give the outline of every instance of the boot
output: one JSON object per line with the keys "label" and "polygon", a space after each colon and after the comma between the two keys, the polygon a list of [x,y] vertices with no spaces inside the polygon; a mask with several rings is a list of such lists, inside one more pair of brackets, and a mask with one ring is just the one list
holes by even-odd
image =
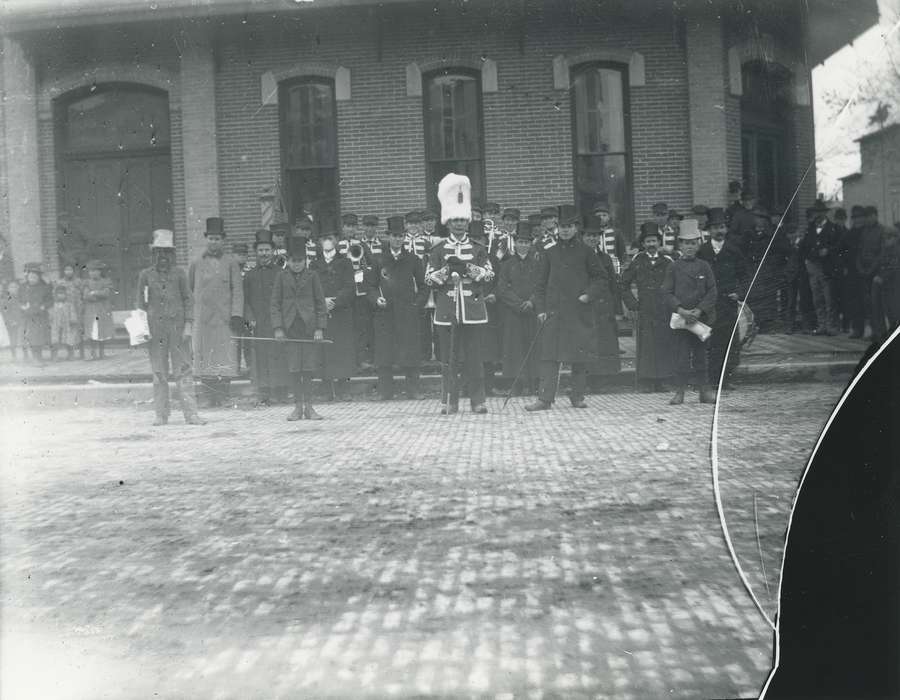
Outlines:
{"label": "boot", "polygon": [[451,403],[449,404],[442,404],[441,415],[450,415],[458,413],[459,409],[458,404]]}
{"label": "boot", "polygon": [[302,405],[296,404],[294,408],[290,415],[287,417],[287,421],[292,421],[290,422],[301,420],[304,418]]}
{"label": "boot", "polygon": [[576,408],[583,409],[588,407],[583,397],[579,397],[572,395],[569,396],[572,407]]}
{"label": "boot", "polygon": [[472,413],[482,415],[488,413],[488,410],[484,404],[479,404],[472,407],[471,410]]}
{"label": "boot", "polygon": [[669,403],[671,405],[679,405],[683,404],[684,400],[684,395],[685,391],[684,388],[678,388]]}
{"label": "boot", "polygon": [[551,410],[551,404],[544,401],[538,398],[534,403],[525,406],[525,410],[529,412]]}
{"label": "boot", "polygon": [[699,402],[703,404],[714,404],[716,401],[716,394],[712,391],[708,385],[701,385],[699,392]]}
{"label": "boot", "polygon": [[205,425],[206,421],[200,417],[197,413],[193,413],[185,415],[185,424],[190,425]]}
{"label": "boot", "polygon": [[313,407],[312,407],[311,403],[307,402],[304,407],[303,412],[303,417],[308,420],[315,420],[313,421],[323,420],[323,416],[317,413]]}
{"label": "boot", "polygon": [[155,426],[162,426],[167,424],[168,420],[168,416],[161,414],[157,414],[155,419],[152,425]]}

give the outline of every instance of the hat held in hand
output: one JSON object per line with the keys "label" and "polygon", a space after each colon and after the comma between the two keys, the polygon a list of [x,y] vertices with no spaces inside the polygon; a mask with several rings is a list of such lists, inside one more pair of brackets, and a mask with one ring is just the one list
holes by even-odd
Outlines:
{"label": "hat held in hand", "polygon": [[472,219],[471,183],[467,176],[449,172],[440,182],[438,186],[438,196],[441,206],[441,224],[445,224],[451,219],[464,219],[468,221]]}

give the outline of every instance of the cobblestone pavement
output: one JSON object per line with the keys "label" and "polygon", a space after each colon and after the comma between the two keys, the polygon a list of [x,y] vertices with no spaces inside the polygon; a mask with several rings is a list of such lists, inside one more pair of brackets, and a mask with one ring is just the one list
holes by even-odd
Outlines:
{"label": "cobblestone pavement", "polygon": [[[2,536],[2,637],[0,641],[0,692],[3,698],[271,698],[286,697],[713,698],[756,697],[770,667],[773,635],[737,578],[717,523],[708,450],[713,409],[692,397],[680,409],[667,406],[668,395],[589,396],[590,410],[578,411],[562,403],[548,413],[526,415],[518,398],[500,414],[500,400],[491,400],[489,416],[439,417],[435,401],[320,405],[326,422],[285,423],[286,408],[208,411],[209,425],[152,428],[150,410],[135,407],[30,411],[4,415],[0,521]],[[737,551],[764,608],[772,615],[784,529],[795,486],[815,439],[843,388],[838,384],[749,386],[722,398],[722,495]]]}

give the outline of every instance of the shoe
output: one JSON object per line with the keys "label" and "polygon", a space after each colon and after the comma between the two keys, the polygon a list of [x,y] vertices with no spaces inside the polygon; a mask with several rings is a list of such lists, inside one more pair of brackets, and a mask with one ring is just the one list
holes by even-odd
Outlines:
{"label": "shoe", "polygon": [[684,403],[684,389],[678,389],[672,398],[669,402],[670,405],[680,405]]}
{"label": "shoe", "polygon": [[589,407],[583,398],[569,396],[572,407],[581,409]]}
{"label": "shoe", "polygon": [[450,415],[458,413],[459,409],[458,405],[452,404],[448,405],[444,404],[441,409],[441,415]]}
{"label": "shoe", "polygon": [[268,398],[261,398],[256,401],[254,405],[259,408],[264,407],[271,407],[271,400]]}
{"label": "shoe", "polygon": [[539,399],[538,399],[533,403],[525,406],[525,410],[529,412],[551,410],[551,404]]}
{"label": "shoe", "polygon": [[308,420],[318,421],[325,419],[321,415],[317,413],[311,404],[306,404],[303,410],[303,417]]}
{"label": "shoe", "polygon": [[302,420],[304,417],[302,408],[299,406],[295,406],[295,407],[291,414],[287,418],[288,421],[295,421]]}
{"label": "shoe", "polygon": [[206,425],[207,422],[195,413],[185,417],[185,424],[190,425]]}
{"label": "shoe", "polygon": [[152,425],[155,426],[162,426],[167,424],[168,420],[168,416],[163,416],[157,415]]}
{"label": "shoe", "polygon": [[471,412],[474,414],[487,414],[488,410],[484,404],[479,404],[472,407]]}
{"label": "shoe", "polygon": [[708,387],[705,386],[700,388],[699,393],[699,402],[703,404],[714,404],[716,401],[716,397],[715,393]]}

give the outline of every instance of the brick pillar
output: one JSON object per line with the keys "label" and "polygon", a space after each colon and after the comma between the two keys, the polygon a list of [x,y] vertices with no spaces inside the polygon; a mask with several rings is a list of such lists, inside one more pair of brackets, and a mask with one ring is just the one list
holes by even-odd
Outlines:
{"label": "brick pillar", "polygon": [[203,235],[206,217],[219,215],[219,190],[215,103],[215,68],[212,44],[208,38],[200,39],[196,30],[192,28],[181,57],[181,137],[184,174],[184,191],[188,260],[192,261],[199,256],[204,246]]}
{"label": "brick pillar", "polygon": [[41,235],[38,159],[37,102],[35,71],[30,57],[18,41],[4,36],[2,61],[3,127],[2,139],[7,185],[7,203],[10,246],[17,274],[21,274],[26,262],[44,262]]}
{"label": "brick pillar", "polygon": [[688,70],[689,109],[693,203],[711,206],[726,206],[728,175],[728,155],[726,105],[726,74],[727,58],[725,50],[721,20],[711,14],[699,13],[686,18],[686,42]]}

